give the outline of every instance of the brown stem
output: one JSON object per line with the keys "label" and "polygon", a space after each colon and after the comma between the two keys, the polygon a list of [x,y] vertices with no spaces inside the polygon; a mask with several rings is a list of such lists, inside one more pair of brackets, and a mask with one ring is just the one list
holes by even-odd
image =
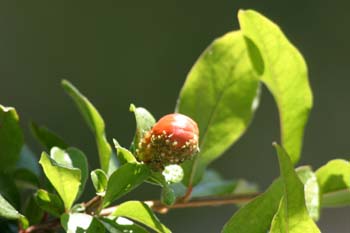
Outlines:
{"label": "brown stem", "polygon": [[[182,197],[171,206],[167,206],[163,204],[158,200],[143,201],[144,203],[157,212],[163,214],[167,213],[170,209],[185,208],[189,208],[209,206],[217,206],[231,204],[239,204],[246,203],[250,201],[260,194],[258,193],[254,193],[250,194],[235,195],[225,196],[221,196],[194,198],[186,202],[183,202]],[[102,210],[100,213],[101,216],[107,216],[114,212],[119,206],[113,206],[115,207],[110,207]]]}
{"label": "brown stem", "polygon": [[60,226],[60,220],[58,219],[54,219],[47,221],[47,222],[31,226],[26,229],[22,229],[18,232],[21,233],[36,233],[45,232],[46,230],[50,230],[59,228]]}

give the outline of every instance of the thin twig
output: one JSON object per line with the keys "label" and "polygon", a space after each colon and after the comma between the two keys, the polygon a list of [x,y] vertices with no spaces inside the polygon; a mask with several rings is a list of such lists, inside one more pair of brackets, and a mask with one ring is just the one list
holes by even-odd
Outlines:
{"label": "thin twig", "polygon": [[[172,205],[170,206],[165,205],[158,200],[153,200],[145,201],[143,202],[147,205],[153,210],[159,213],[165,214],[171,209],[186,208],[190,208],[210,206],[217,206],[231,204],[241,204],[246,203],[250,201],[260,194],[258,193],[254,193],[250,194],[246,194],[238,195],[206,197],[194,198],[190,200],[185,202],[180,199]],[[101,216],[107,216],[114,212],[119,206],[114,206],[107,208],[103,209],[100,213]]]}

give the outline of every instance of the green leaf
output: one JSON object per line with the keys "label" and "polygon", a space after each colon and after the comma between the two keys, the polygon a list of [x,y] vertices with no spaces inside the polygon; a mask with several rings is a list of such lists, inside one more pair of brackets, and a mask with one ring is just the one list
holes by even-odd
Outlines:
{"label": "green leaf", "polygon": [[138,201],[127,201],[129,202],[125,202],[118,206],[118,207],[111,215],[111,216],[118,217],[125,217],[132,220],[139,222],[154,230],[159,233],[166,233],[171,232],[167,227],[162,224],[153,212],[147,205],[142,202]]}
{"label": "green leaf", "polygon": [[137,161],[133,154],[127,149],[123,147],[121,147],[117,140],[113,139],[114,144],[117,151],[117,157],[119,161],[121,164],[130,163],[136,163]]}
{"label": "green leaf", "polygon": [[38,141],[45,149],[49,150],[53,147],[58,147],[64,149],[65,149],[69,146],[63,141],[63,139],[57,135],[47,128],[43,126],[38,126],[35,122],[31,122],[30,126],[32,133],[34,136]]}
{"label": "green leaf", "polygon": [[9,203],[7,201],[0,193],[0,217],[2,217],[8,219],[19,219],[21,216],[21,214]]}
{"label": "green leaf", "polygon": [[81,213],[72,213],[68,214],[63,214],[61,217],[61,224],[66,231],[68,233],[76,233],[80,232],[89,233],[101,233],[105,232],[105,229],[103,225],[96,219],[93,216]]}
{"label": "green leaf", "polygon": [[104,171],[100,169],[96,169],[90,173],[92,182],[96,191],[98,195],[104,195],[105,189],[106,191],[108,180],[108,178]]}
{"label": "green leaf", "polygon": [[60,165],[49,157],[44,151],[39,162],[42,166],[45,174],[48,179],[54,187],[62,199],[64,203],[66,210],[70,209],[78,194],[81,183],[81,172],[79,169]]}
{"label": "green leaf", "polygon": [[4,171],[14,167],[19,158],[23,143],[23,136],[22,131],[19,125],[19,118],[17,113],[15,109],[11,107],[5,107],[0,105],[0,160],[0,171]]}
{"label": "green leaf", "polygon": [[204,172],[207,165],[217,158],[236,141],[237,141],[247,128],[257,107],[258,103],[259,82],[251,67],[244,40],[241,32],[230,32],[214,41],[204,52],[192,68],[180,93],[177,106],[175,111],[182,113],[191,117],[198,123],[200,135],[199,141],[200,153],[191,161],[184,163],[185,176],[183,182],[188,186],[194,186],[199,182]]}
{"label": "green leaf", "polygon": [[24,189],[22,188],[34,189],[34,190],[38,188],[40,184],[39,178],[33,172],[29,170],[24,168],[19,168],[21,169],[16,169],[14,173],[13,172],[13,177],[17,186],[18,187]]}
{"label": "green leaf", "polygon": [[302,144],[304,130],[312,105],[312,93],[309,85],[307,67],[305,62],[302,56],[299,52],[288,40],[278,26],[260,14],[252,10],[241,11],[238,14],[240,26],[246,40],[250,57],[254,67],[261,76],[262,82],[266,85],[276,101],[280,117],[281,135],[283,146],[291,157],[291,159],[294,164],[299,160]]}
{"label": "green leaf", "polygon": [[131,104],[130,107],[130,111],[134,113],[136,122],[136,132],[131,146],[131,150],[134,154],[140,141],[143,137],[145,133],[149,131],[156,122],[156,121],[150,112],[144,108],[140,107],[135,107],[135,105]]}
{"label": "green leaf", "polygon": [[62,201],[58,195],[51,193],[47,192],[46,190],[40,189],[36,192],[35,196],[35,200],[36,202],[41,208],[54,216],[59,217],[64,211],[64,205]]}
{"label": "green leaf", "polygon": [[176,196],[174,190],[168,185],[164,185],[161,192],[161,202],[166,205],[170,206],[174,204],[176,200]]}
{"label": "green leaf", "polygon": [[124,195],[141,184],[144,180],[148,178],[150,174],[150,169],[146,165],[142,164],[127,163],[122,166],[111,175],[108,181],[106,192],[104,200],[104,207],[108,206],[110,203]]}
{"label": "green leaf", "polygon": [[149,232],[142,227],[127,219],[122,217],[119,217],[115,220],[113,220],[108,218],[104,218],[100,219],[100,220],[107,230],[111,233],[121,233],[125,232],[138,233],[147,233]]}
{"label": "green leaf", "polygon": [[44,213],[43,209],[39,207],[39,206],[36,201],[34,196],[32,194],[28,199],[27,203],[25,207],[24,214],[27,218],[31,226],[32,225],[37,224],[42,220]]}
{"label": "green leaf", "polygon": [[34,154],[29,148],[28,146],[24,145],[23,146],[20,155],[20,157],[18,161],[17,160],[16,168],[22,168],[30,170],[32,172],[38,176],[40,176],[40,169],[38,164],[38,160]]}
{"label": "green leaf", "polygon": [[78,196],[83,192],[88,176],[88,164],[87,159],[84,153],[78,149],[73,147],[68,148],[65,150],[61,150],[61,149],[57,147],[53,147],[50,152],[50,157],[58,163],[59,165],[64,166],[71,168],[76,168],[80,169],[81,173],[81,183]]}
{"label": "green leaf", "polygon": [[192,197],[199,197],[204,196],[217,195],[232,194],[236,187],[237,183],[236,181],[227,180],[223,180],[219,173],[213,170],[207,170],[204,175],[202,181],[196,185],[193,189],[191,196]]}
{"label": "green leaf", "polygon": [[225,225],[221,233],[230,233],[234,232],[241,233],[257,233],[268,232],[272,219],[278,208],[280,200],[282,196],[283,192],[283,184],[281,180],[282,179],[278,179],[262,194],[238,210]]}
{"label": "green leaf", "polygon": [[311,216],[313,220],[317,221],[319,219],[320,215],[320,192],[319,187],[315,173],[312,171],[311,167],[307,166],[303,166],[296,169],[297,174],[302,183],[304,184],[305,200],[306,207],[310,216]]}
{"label": "green leaf", "polygon": [[307,209],[305,205],[304,186],[302,182],[299,179],[295,171],[289,156],[285,150],[277,144],[273,143],[276,148],[279,160],[281,177],[282,177],[284,185],[284,195],[281,200],[279,208],[273,219],[270,232],[273,233],[283,233],[287,232],[292,233],[302,233],[306,232],[310,233],[315,232],[320,232],[320,231],[309,215]]}
{"label": "green leaf", "polygon": [[319,184],[322,196],[321,203],[322,207],[326,207],[339,206],[350,205],[350,164],[348,161],[340,159],[336,159],[330,161],[325,165],[320,168],[316,171],[317,180]]}
{"label": "green leaf", "polygon": [[20,195],[19,191],[15,183],[15,181],[12,175],[13,174],[8,174],[0,171],[0,193],[14,208],[19,209],[21,204]]}
{"label": "green leaf", "polygon": [[79,109],[82,115],[90,129],[94,133],[96,140],[100,162],[102,170],[104,170],[107,174],[109,171],[110,162],[111,163],[116,166],[112,161],[113,157],[113,153],[111,147],[106,138],[105,133],[105,125],[104,121],[101,116],[97,110],[87,98],[75,87],[71,83],[66,80],[62,80],[62,85],[67,94],[72,98]]}

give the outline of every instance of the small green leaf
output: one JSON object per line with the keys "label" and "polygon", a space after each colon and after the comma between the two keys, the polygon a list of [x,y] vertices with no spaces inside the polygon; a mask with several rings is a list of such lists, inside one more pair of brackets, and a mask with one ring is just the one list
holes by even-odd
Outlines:
{"label": "small green leaf", "polygon": [[233,143],[237,141],[247,128],[257,107],[258,103],[259,81],[254,72],[251,66],[243,36],[241,32],[231,32],[215,40],[204,52],[192,68],[180,93],[177,106],[176,111],[189,116],[197,122],[200,134],[199,141],[200,153],[191,161],[185,162],[183,166],[185,172],[185,176],[183,182],[188,186],[194,186],[199,182],[208,164],[223,154]]}
{"label": "small green leaf", "polygon": [[273,233],[302,233],[306,232],[311,233],[315,232],[316,233],[321,232],[309,215],[307,209],[305,205],[304,186],[302,182],[299,179],[295,171],[289,156],[284,149],[275,143],[274,145],[276,148],[279,160],[281,176],[284,184],[284,195],[281,200],[279,208],[273,219],[270,232]]}
{"label": "small green leaf", "polygon": [[103,194],[107,188],[108,178],[104,171],[100,169],[96,169],[90,173],[93,184],[98,195]]}
{"label": "small green leaf", "polygon": [[146,165],[142,164],[127,163],[122,166],[111,175],[108,181],[106,192],[104,200],[104,207],[109,205],[110,203],[124,195],[130,191],[135,188],[148,178],[150,174],[150,169]]}
{"label": "small green leaf", "polygon": [[103,225],[96,219],[93,216],[81,213],[71,213],[69,214],[63,214],[61,217],[61,224],[66,231],[68,233],[76,233],[80,232],[89,233],[104,233],[105,229]]}
{"label": "small green leaf", "polygon": [[115,220],[113,220],[108,218],[104,218],[100,219],[100,221],[110,233],[121,233],[125,232],[136,233],[147,233],[149,232],[142,227],[136,224],[128,219],[121,217],[119,217]]}
{"label": "small green leaf", "polygon": [[131,104],[130,107],[130,111],[134,113],[136,121],[136,131],[131,147],[131,151],[134,153],[140,141],[143,137],[145,133],[149,131],[156,122],[156,121],[150,112],[144,108],[140,107],[135,107],[135,105]]}
{"label": "small green leaf", "polygon": [[282,145],[286,149],[294,164],[299,160],[302,144],[304,130],[312,104],[312,93],[309,85],[307,67],[305,62],[302,56],[299,52],[288,40],[278,26],[262,15],[252,10],[241,11],[238,14],[240,26],[247,43],[249,54],[254,67],[261,76],[261,81],[266,85],[276,101],[280,117]]}
{"label": "small green leaf", "polygon": [[0,193],[0,217],[2,217],[8,219],[19,219],[21,216],[21,214],[9,203],[7,201]]}
{"label": "small green leaf", "polygon": [[16,168],[22,168],[30,170],[32,172],[38,176],[40,176],[40,169],[38,163],[38,159],[30,149],[28,146],[24,145],[23,146],[20,155],[20,157],[16,165]]}
{"label": "small green leaf", "polygon": [[28,199],[27,203],[25,207],[24,214],[27,218],[31,226],[32,225],[37,224],[41,221],[44,214],[44,212],[43,210],[37,203],[34,196],[32,194]]}
{"label": "small green leaf", "polygon": [[4,171],[14,167],[20,156],[20,152],[22,148],[23,142],[23,136],[22,131],[19,125],[19,118],[17,113],[15,109],[11,107],[7,107],[0,105],[0,164],[0,171]]}
{"label": "small green leaf", "polygon": [[59,217],[64,211],[64,205],[62,201],[58,195],[51,193],[47,192],[46,190],[40,189],[36,192],[35,196],[35,200],[36,202],[41,208],[54,216]]}
{"label": "small green leaf", "polygon": [[118,159],[121,164],[130,163],[136,163],[137,161],[133,154],[127,149],[123,147],[121,147],[117,140],[113,139],[114,144],[117,151],[117,155]]}
{"label": "small green leaf", "polygon": [[176,196],[174,190],[170,187],[172,186],[167,185],[163,187],[161,193],[161,202],[166,205],[170,206],[174,204],[176,200]]}
{"label": "small green leaf", "polygon": [[65,149],[69,146],[63,141],[63,139],[57,135],[47,128],[43,126],[38,126],[35,122],[31,122],[30,126],[32,133],[34,136],[38,141],[46,150],[50,150],[53,147],[58,147],[64,149]]}
{"label": "small green leaf", "polygon": [[320,215],[320,192],[319,187],[315,173],[312,171],[311,167],[307,166],[303,166],[296,169],[297,174],[299,178],[304,185],[305,199],[305,203],[310,216],[311,216],[313,220],[317,221],[319,219]]}
{"label": "small green leaf", "polygon": [[62,85],[67,94],[72,98],[79,109],[91,131],[94,133],[96,140],[100,162],[102,170],[104,170],[107,174],[109,171],[109,167],[111,162],[113,157],[113,153],[111,147],[106,138],[105,133],[105,125],[104,121],[101,116],[97,110],[87,98],[75,87],[71,83],[66,80],[62,80]]}
{"label": "small green leaf", "polygon": [[48,179],[54,187],[62,199],[64,203],[64,205],[67,210],[70,209],[78,194],[81,183],[81,172],[79,169],[60,165],[56,162],[50,158],[46,152],[42,152],[41,158],[39,162],[42,166],[45,174]]}
{"label": "small green leaf", "polygon": [[321,203],[322,207],[342,206],[346,205],[350,205],[350,164],[348,161],[340,159],[336,159],[330,161],[325,165],[320,168],[316,171],[317,180],[319,184],[322,196]]}
{"label": "small green leaf", "polygon": [[219,173],[213,170],[207,170],[205,173],[203,178],[201,182],[193,188],[193,189],[191,197],[199,197],[204,196],[217,195],[232,194],[236,187],[237,183],[236,181],[223,180]]}
{"label": "small green leaf", "polygon": [[111,216],[118,217],[125,217],[134,221],[140,222],[141,223],[154,230],[159,233],[167,233],[171,232],[167,227],[162,224],[153,212],[147,205],[142,202],[138,201],[127,201],[129,202],[125,202],[118,206],[118,207],[111,215]]}
{"label": "small green leaf", "polygon": [[283,184],[279,178],[262,194],[238,210],[225,225],[221,233],[230,233],[234,232],[241,233],[257,233],[268,232],[272,219],[278,208],[280,200],[282,196],[283,192]]}
{"label": "small green leaf", "polygon": [[19,168],[21,169],[16,169],[14,173],[13,172],[13,177],[16,183],[17,187],[21,188],[36,189],[39,187],[40,183],[39,178],[33,172],[29,170],[24,168]]}

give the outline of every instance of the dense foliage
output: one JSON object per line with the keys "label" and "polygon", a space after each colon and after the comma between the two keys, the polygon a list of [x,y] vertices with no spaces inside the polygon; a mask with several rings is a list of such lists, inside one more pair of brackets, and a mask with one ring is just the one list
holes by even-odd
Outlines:
{"label": "dense foliage", "polygon": [[[350,205],[350,162],[342,159],[332,160],[315,171],[309,166],[295,167],[300,158],[304,131],[312,105],[312,93],[309,85],[307,67],[302,55],[288,40],[278,26],[260,14],[252,10],[238,12],[240,30],[230,32],[215,40],[202,54],[192,68],[180,93],[175,111],[188,116],[197,122],[199,130],[199,151],[193,159],[187,160],[179,166],[158,166],[158,171],[141,161],[137,155],[138,145],[157,121],[147,109],[131,105],[130,111],[134,113],[136,121],[136,133],[131,145],[121,146],[115,138],[112,146],[106,136],[104,120],[91,102],[68,81],[62,81],[63,88],[75,104],[95,137],[101,169],[90,171],[88,162],[84,152],[68,144],[61,138],[45,127],[32,122],[31,127],[34,136],[44,149],[38,162],[24,141],[17,112],[14,108],[0,105],[0,232],[52,232],[62,228],[69,232],[144,232],[153,231],[162,233],[171,231],[159,221],[155,212],[164,213],[177,206],[192,207],[191,203],[208,204],[208,200],[232,203],[246,202],[229,220],[221,231],[225,233],[260,233],[264,232],[279,233],[295,233],[320,232],[315,222],[319,219],[322,208]],[[218,158],[244,134],[250,123],[259,104],[261,84],[265,85],[274,97],[280,117],[280,144],[274,143],[279,161],[280,173],[265,192],[260,193],[246,181],[223,180],[217,172],[207,168],[211,162]],[[113,202],[145,182],[160,186],[161,197],[159,201],[127,201],[113,207]],[[77,202],[86,185],[94,185],[96,196],[83,202]]]}

